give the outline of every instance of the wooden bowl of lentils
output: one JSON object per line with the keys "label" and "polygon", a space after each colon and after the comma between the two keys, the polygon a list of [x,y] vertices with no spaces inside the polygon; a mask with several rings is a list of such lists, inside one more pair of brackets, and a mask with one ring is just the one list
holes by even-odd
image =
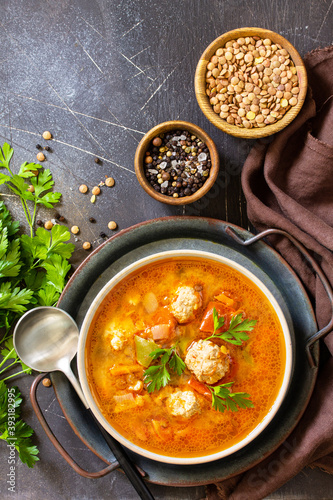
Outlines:
{"label": "wooden bowl of lentils", "polygon": [[196,125],[185,121],[168,121],[153,127],[142,139],[137,148],[134,161],[135,171],[139,182],[145,191],[152,197],[161,202],[174,205],[182,205],[192,203],[196,201],[207,193],[214,183],[217,177],[219,169],[219,158],[216,146],[206,132]]}
{"label": "wooden bowl of lentils", "polygon": [[202,54],[195,73],[195,92],[198,103],[205,116],[217,127],[228,134],[238,137],[253,139],[272,135],[286,127],[298,114],[305,100],[307,89],[307,76],[304,64],[298,52],[284,37],[270,30],[250,27],[230,31],[215,39]]}

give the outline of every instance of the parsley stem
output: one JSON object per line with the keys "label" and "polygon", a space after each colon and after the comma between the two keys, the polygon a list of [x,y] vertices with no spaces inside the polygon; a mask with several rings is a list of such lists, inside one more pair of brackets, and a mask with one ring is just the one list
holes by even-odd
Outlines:
{"label": "parsley stem", "polygon": [[26,368],[25,369],[15,373],[3,379],[2,380],[2,381],[6,381],[18,375],[25,373],[26,373],[31,369],[28,367]]}
{"label": "parsley stem", "polygon": [[10,368],[14,365],[18,363],[18,358],[16,358],[13,362],[5,367],[1,370],[0,369],[0,374],[1,374]]}
{"label": "parsley stem", "polygon": [[[0,361],[0,369],[3,365],[15,350],[13,347],[3,359],[1,363]],[[1,374],[2,372],[3,371],[7,369],[7,368],[4,369],[4,370],[0,371]]]}

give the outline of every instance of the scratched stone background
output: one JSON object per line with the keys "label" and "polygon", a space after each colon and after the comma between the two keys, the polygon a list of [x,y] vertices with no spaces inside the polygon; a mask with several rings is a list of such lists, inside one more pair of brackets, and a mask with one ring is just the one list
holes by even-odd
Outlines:
{"label": "scratched stone background", "polygon": [[[145,220],[162,216],[187,214],[214,217],[247,227],[246,208],[240,185],[240,171],[252,143],[225,135],[211,125],[200,111],[194,95],[193,78],[197,62],[205,47],[216,37],[226,31],[243,26],[259,26],[277,31],[288,39],[302,55],[313,49],[332,44],[332,0],[144,0],[0,0],[0,132],[1,142],[7,141],[15,147],[14,170],[24,161],[33,161],[37,152],[36,143],[47,145],[41,138],[43,130],[50,130],[54,136],[45,164],[53,173],[56,189],[64,195],[58,210],[70,225],[77,224],[81,229],[73,262],[76,266],[87,255],[80,248],[83,240],[90,240],[95,248],[102,242],[100,231],[112,236],[106,225],[109,220],[116,220],[120,230]],[[196,123],[209,133],[218,146],[221,162],[221,169],[217,185],[203,200],[191,206],[173,207],[156,202],[141,190],[134,175],[133,159],[137,145],[144,133],[157,123],[172,119],[182,119]],[[37,421],[27,400],[31,379],[26,377],[17,382],[24,396],[24,418],[36,429],[35,442],[39,447],[41,460],[32,471],[18,462],[16,494],[8,492],[6,485],[6,448],[1,446],[0,490],[2,499],[95,499],[134,500],[136,495],[124,476],[119,471],[99,480],[83,479],[72,471],[49,443]],[[40,400],[48,420],[63,444],[80,464],[93,471],[102,464],[73,434],[62,414],[52,389],[40,388]],[[295,478],[272,495],[268,499],[333,499],[333,478],[317,470],[306,469]],[[205,496],[203,487],[179,488],[152,485],[151,489],[158,500],[199,500]],[[93,206],[77,189],[82,182],[94,186],[104,179],[106,175],[115,177],[116,185],[111,189],[104,188]],[[21,207],[2,185],[1,192],[14,217],[23,221]],[[38,215],[43,221],[51,215],[41,211]],[[88,217],[96,217],[96,224],[88,223]],[[97,155],[102,160],[99,165],[93,161]]]}

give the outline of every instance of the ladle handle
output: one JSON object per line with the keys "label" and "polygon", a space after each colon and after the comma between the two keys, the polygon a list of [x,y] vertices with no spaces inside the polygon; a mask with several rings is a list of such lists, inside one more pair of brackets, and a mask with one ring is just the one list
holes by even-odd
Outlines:
{"label": "ladle handle", "polygon": [[[103,477],[119,467],[119,462],[117,461],[110,464],[105,468],[96,472],[89,472],[81,468],[67,452],[62,446],[50,428],[44,417],[37,400],[37,387],[45,376],[44,372],[35,378],[31,386],[30,393],[30,397],[33,409],[41,425],[51,442],[59,453],[72,468],[75,472],[84,477],[94,479]],[[139,473],[143,476],[147,475],[142,469],[138,468]]]}
{"label": "ladle handle", "polygon": [[89,409],[89,406],[84,395],[80,385],[71,368],[69,364],[65,363],[64,364],[61,368],[61,370],[66,376],[72,385],[77,394],[81,400],[83,404],[86,409]]}

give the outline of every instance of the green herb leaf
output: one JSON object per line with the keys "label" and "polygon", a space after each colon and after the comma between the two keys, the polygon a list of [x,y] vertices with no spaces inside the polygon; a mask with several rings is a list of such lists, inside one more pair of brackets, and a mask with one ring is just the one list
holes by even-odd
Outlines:
{"label": "green herb leaf", "polygon": [[17,287],[12,288],[11,283],[9,282],[5,282],[0,284],[0,309],[10,310],[18,313],[22,313],[27,310],[26,305],[30,303],[33,295],[33,291],[25,288],[21,289]]}
{"label": "green herb leaf", "polygon": [[214,333],[220,328],[223,326],[225,321],[223,316],[219,317],[217,311],[215,307],[214,306],[213,310],[214,332]]}
{"label": "green herb leaf", "polygon": [[236,393],[232,393],[229,388],[233,385],[234,381],[217,386],[207,386],[210,391],[212,395],[212,405],[214,409],[223,413],[225,410],[229,410],[235,412],[240,408],[250,408],[254,407],[249,394],[241,392]]}
{"label": "green herb leaf", "polygon": [[[235,345],[242,345],[242,341],[247,341],[249,337],[246,332],[252,331],[258,320],[252,320],[248,319],[242,320],[242,313],[232,317],[230,323],[229,327],[227,331],[220,334],[215,333],[217,329],[224,325],[224,317],[218,317],[218,314],[215,308],[213,309],[214,327],[214,334],[204,339],[207,340],[214,338],[218,338],[225,341]],[[223,323],[219,327],[220,323],[223,318]],[[216,329],[215,324],[217,327]]]}
{"label": "green herb leaf", "polygon": [[169,365],[172,370],[179,376],[183,373],[186,367],[186,365],[182,359],[180,358],[176,352],[174,352],[174,354],[169,361]]}
{"label": "green herb leaf", "polygon": [[186,367],[186,365],[176,352],[176,345],[168,349],[159,348],[151,352],[149,355],[154,361],[160,358],[159,363],[161,364],[150,366],[144,373],[144,382],[148,384],[147,388],[149,393],[166,386],[169,382],[171,378],[167,366],[179,376],[182,374]]}
{"label": "green herb leaf", "polygon": [[8,143],[4,143],[2,147],[1,149],[0,147],[0,167],[5,167],[3,168],[9,169],[9,164],[14,151]]}
{"label": "green herb leaf", "polygon": [[42,168],[42,166],[40,164],[24,162],[21,166],[18,175],[21,177],[26,178],[35,177],[35,172],[33,171],[39,171],[37,170]]}

